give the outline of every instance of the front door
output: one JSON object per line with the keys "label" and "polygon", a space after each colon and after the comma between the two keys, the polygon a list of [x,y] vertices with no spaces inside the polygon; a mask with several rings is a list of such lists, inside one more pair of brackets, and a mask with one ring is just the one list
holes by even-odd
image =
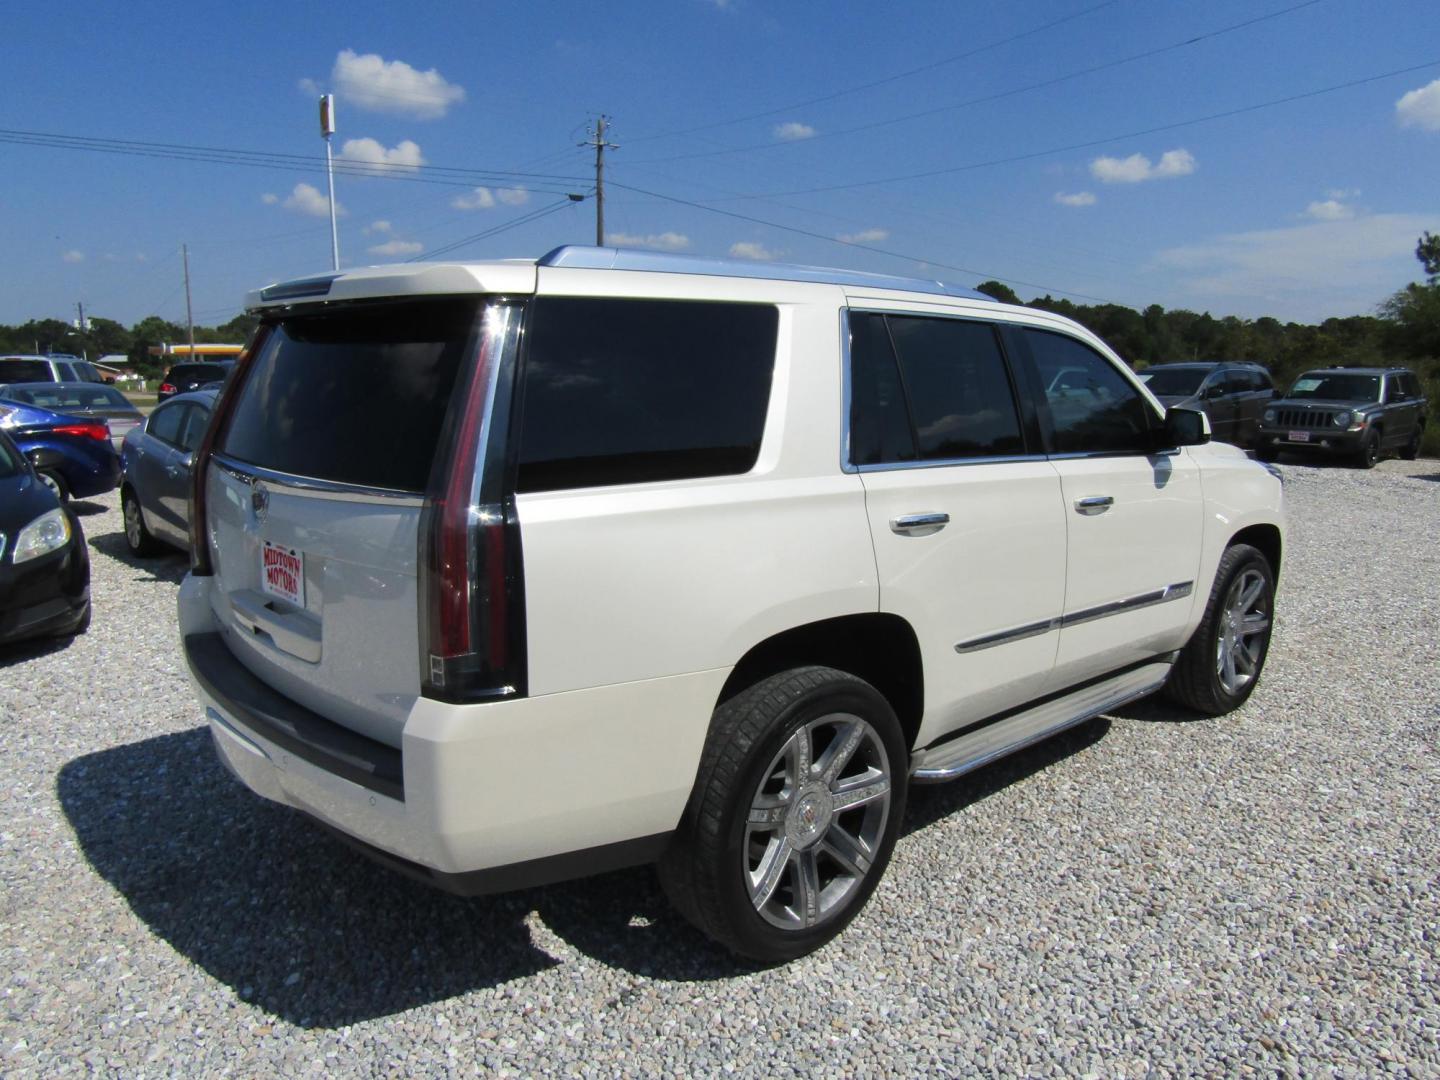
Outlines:
{"label": "front door", "polygon": [[1153,433],[1161,418],[1116,364],[1089,345],[1068,335],[1028,328],[1021,332],[1040,387],[1052,386],[1057,370],[1080,368],[1086,373],[1082,380],[1070,378],[1068,388],[1045,394],[1043,417],[1061,486],[1067,541],[1065,596],[1053,687],[1070,686],[1183,646],[1192,605],[1209,587],[1196,581],[1203,529],[1203,504],[1198,469],[1185,450],[1155,451]]}

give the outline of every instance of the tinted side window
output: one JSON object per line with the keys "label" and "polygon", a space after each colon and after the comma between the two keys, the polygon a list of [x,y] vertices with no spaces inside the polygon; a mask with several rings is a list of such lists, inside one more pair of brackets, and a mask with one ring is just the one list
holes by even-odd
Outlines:
{"label": "tinted side window", "polygon": [[187,417],[181,427],[179,435],[179,445],[182,450],[192,452],[198,448],[203,437],[210,418],[210,411],[197,405],[191,404],[188,409]]}
{"label": "tinted side window", "polygon": [[0,377],[3,381],[17,383],[54,381],[48,361],[15,359],[0,361]]}
{"label": "tinted side window", "polygon": [[147,422],[146,431],[151,435],[171,445],[180,445],[180,429],[188,406],[182,404],[157,408]]}
{"label": "tinted side window", "polygon": [[989,323],[892,315],[887,320],[901,369],[922,459],[938,459],[1019,454],[1025,452],[1019,421],[1004,362],[992,327]]}
{"label": "tinted side window", "polygon": [[1252,387],[1254,390],[1269,393],[1274,389],[1272,381],[1269,375],[1264,372],[1256,371],[1251,373]]}
{"label": "tinted side window", "polygon": [[1108,452],[1146,452],[1149,448],[1148,434],[1152,412],[1136,390],[1128,383],[1107,359],[1077,339],[1050,332],[1025,327],[1024,331],[1045,396],[1053,430],[1054,453]]}
{"label": "tinted side window", "polygon": [[774,306],[732,303],[542,297],[533,305],[524,367],[518,490],[524,492],[739,474],[752,469],[758,456],[769,399],[777,339],[778,311]]}
{"label": "tinted side window", "polygon": [[56,361],[55,365],[61,381],[76,381],[76,375],[71,363]]}
{"label": "tinted side window", "polygon": [[916,460],[915,439],[884,315],[855,313],[850,316],[851,340],[851,423],[849,460],[854,466]]}

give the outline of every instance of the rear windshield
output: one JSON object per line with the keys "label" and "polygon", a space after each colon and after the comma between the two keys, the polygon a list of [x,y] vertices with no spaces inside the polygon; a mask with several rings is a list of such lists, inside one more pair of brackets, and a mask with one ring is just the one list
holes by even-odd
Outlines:
{"label": "rear windshield", "polygon": [[167,376],[167,381],[174,382],[213,381],[222,381],[233,365],[218,363],[177,364]]}
{"label": "rear windshield", "polygon": [[50,381],[53,377],[49,362],[41,360],[0,359],[0,382],[17,382]]}
{"label": "rear windshield", "polygon": [[4,395],[10,400],[49,409],[92,408],[106,409],[131,407],[129,402],[120,391],[101,385],[71,384],[49,384],[42,386],[12,387]]}
{"label": "rear windshield", "polygon": [[1138,373],[1138,377],[1152,393],[1158,396],[1194,396],[1210,369],[1202,368],[1171,368],[1155,367]]}
{"label": "rear windshield", "polygon": [[1362,402],[1375,402],[1379,400],[1380,388],[1379,375],[1346,374],[1335,374],[1323,372],[1308,372],[1297,379],[1289,394],[1290,398],[1308,398]]}
{"label": "rear windshield", "polygon": [[445,300],[378,304],[336,312],[288,318],[274,325],[246,375],[219,449],[241,461],[288,474],[393,490],[424,491],[454,381],[478,321],[478,302],[473,298],[463,301]]}

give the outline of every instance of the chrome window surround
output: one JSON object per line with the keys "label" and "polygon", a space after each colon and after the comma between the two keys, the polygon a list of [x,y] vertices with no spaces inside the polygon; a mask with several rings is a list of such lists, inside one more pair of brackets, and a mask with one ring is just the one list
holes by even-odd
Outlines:
{"label": "chrome window surround", "polygon": [[1181,582],[1121,600],[1110,602],[1042,621],[987,635],[956,644],[955,652],[964,654],[1041,635],[1051,631],[1187,597],[1193,593],[1193,582]]}
{"label": "chrome window surround", "polygon": [[398,507],[422,507],[424,500],[422,493],[370,487],[289,474],[250,464],[229,456],[219,451],[214,451],[209,461],[242,482],[252,484],[260,481],[284,489],[287,494],[338,501],[377,504]]}
{"label": "chrome window surround", "polygon": [[[919,469],[1086,459],[1091,458],[1142,456],[1134,451],[1098,451],[1043,454],[980,456],[857,465],[853,463],[851,451],[851,417],[853,402],[851,340],[849,320],[851,314],[906,315],[916,317],[983,322],[996,326],[1025,328],[1025,324],[1015,323],[1002,319],[980,317],[974,314],[952,315],[927,311],[909,312],[898,310],[845,306],[839,310],[842,371],[842,430],[840,464],[843,473],[858,474]],[[1144,456],[1177,456],[1179,448],[1145,452]],[[1044,328],[1049,332],[1064,333],[1057,329]],[[1129,382],[1134,385],[1133,372]]]}
{"label": "chrome window surround", "polygon": [[5,533],[0,533],[0,560],[2,560],[6,549],[7,541],[7,537]]}

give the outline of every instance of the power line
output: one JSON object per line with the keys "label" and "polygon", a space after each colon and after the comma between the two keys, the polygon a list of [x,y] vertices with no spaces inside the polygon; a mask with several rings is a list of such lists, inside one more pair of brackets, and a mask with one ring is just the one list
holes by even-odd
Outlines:
{"label": "power line", "polygon": [[823,103],[905,79],[937,68],[958,62],[1040,33],[1114,5],[1120,0],[1107,0],[1101,3],[1036,27],[958,54],[889,76],[769,110],[730,119],[632,139],[631,143],[652,141],[664,138],[680,136],[770,117],[801,108]]}
{"label": "power line", "polygon": [[1283,97],[1202,116],[1026,153],[944,168],[878,178],[864,181],[748,196],[748,198],[768,198],[846,190],[952,174],[1005,164],[1010,164],[1065,152],[1091,148],[1122,140],[1173,130],[1245,114],[1420,71],[1440,65],[1440,58],[1415,65]]}
{"label": "power line", "polygon": [[851,135],[992,102],[1035,90],[1046,88],[1079,78],[1181,49],[1287,15],[1322,2],[1322,0],[1304,0],[1288,7],[1168,44],[1026,85],[984,95],[959,102],[831,131],[820,132],[806,139],[789,141],[770,141],[742,146],[643,160],[633,164],[651,164],[720,156],[727,154],[788,148],[809,144],[825,139]]}
{"label": "power line", "polygon": [[615,182],[615,187],[708,212],[856,249],[953,271],[982,278],[992,278],[1013,284],[1112,305],[1119,302],[1087,294],[1005,276],[977,269],[951,264],[858,242],[845,240],[810,230],[782,224],[640,188]]}
{"label": "power line", "polygon": [[538,220],[574,203],[569,197],[530,212],[520,217],[455,241],[415,255],[404,261],[411,262],[431,259],[484,239],[492,237],[513,228]]}

